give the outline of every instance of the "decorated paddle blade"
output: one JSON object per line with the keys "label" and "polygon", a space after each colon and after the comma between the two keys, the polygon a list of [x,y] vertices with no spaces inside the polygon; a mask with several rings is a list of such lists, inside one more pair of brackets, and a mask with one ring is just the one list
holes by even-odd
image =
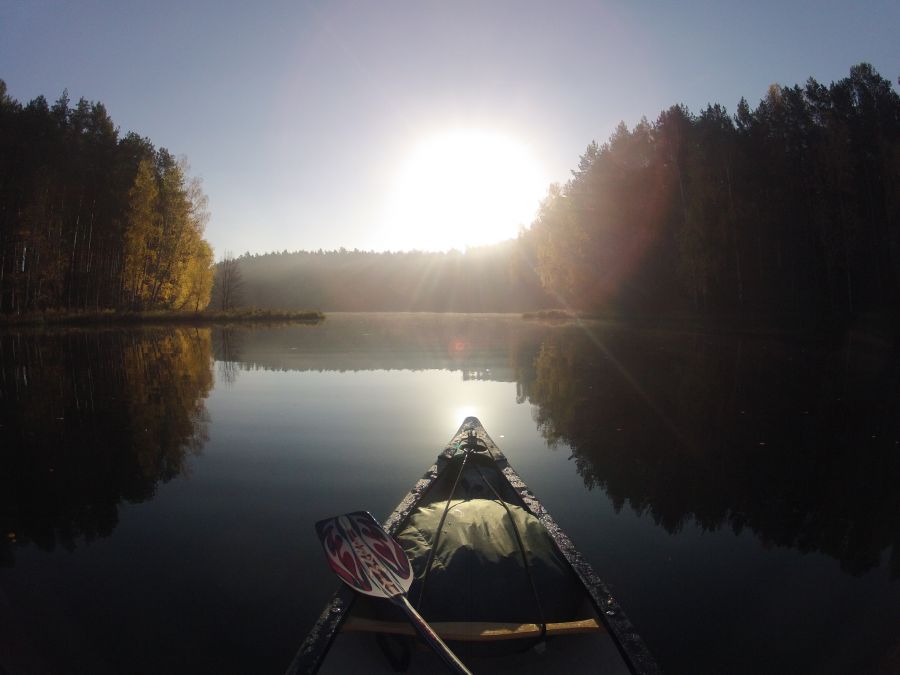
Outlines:
{"label": "decorated paddle blade", "polygon": [[368,512],[358,511],[316,522],[316,529],[331,568],[348,585],[360,592],[372,596],[387,598],[403,610],[425,641],[442,659],[452,671],[461,675],[472,675],[463,663],[459,660],[410,603],[406,595],[412,580],[411,567],[403,549]]}
{"label": "decorated paddle blade", "polygon": [[316,530],[332,569],[342,580],[357,591],[372,596],[390,598],[405,594],[412,583],[412,572],[406,555],[399,543],[385,531],[381,526],[368,512],[358,511],[316,522]]}

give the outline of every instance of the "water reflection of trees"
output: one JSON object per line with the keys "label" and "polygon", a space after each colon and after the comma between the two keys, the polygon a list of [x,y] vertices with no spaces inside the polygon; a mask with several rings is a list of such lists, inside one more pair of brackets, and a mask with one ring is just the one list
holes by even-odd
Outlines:
{"label": "water reflection of trees", "polygon": [[[295,325],[260,331],[248,330],[242,327],[224,328],[212,334],[216,362],[231,363],[233,368],[284,371],[436,370],[458,371],[468,380],[516,381],[517,376],[511,365],[511,356],[526,348],[531,355],[546,327],[536,322],[526,322],[517,316],[444,314],[331,314],[326,321],[317,325]],[[225,376],[223,366],[219,365],[221,375]]]}
{"label": "water reflection of trees", "polygon": [[217,372],[222,381],[228,385],[233,385],[237,379],[240,368],[244,343],[247,329],[233,327],[225,325],[212,328],[212,334],[213,352],[217,367]]}
{"label": "water reflection of trees", "polygon": [[519,369],[530,378],[520,384],[522,395],[537,405],[536,422],[550,444],[567,443],[587,487],[602,486],[619,510],[627,504],[674,533],[690,518],[707,530],[730,527],[737,533],[747,527],[767,544],[825,553],[839,559],[844,570],[857,574],[877,566],[886,550],[891,547],[891,574],[900,576],[900,412],[900,366],[889,348],[872,340],[851,339],[839,345],[782,342],[774,340],[617,332],[554,331],[545,338],[532,362]]}
{"label": "water reflection of trees", "polygon": [[0,334],[0,424],[3,441],[0,451],[0,563],[13,564],[12,543],[32,543],[47,551],[59,546],[72,550],[80,539],[86,541],[111,534],[118,521],[118,507],[121,502],[140,502],[152,497],[158,484],[184,473],[188,454],[198,453],[207,439],[207,418],[204,401],[212,385],[210,332],[205,328],[134,331],[91,331],[36,335]]}

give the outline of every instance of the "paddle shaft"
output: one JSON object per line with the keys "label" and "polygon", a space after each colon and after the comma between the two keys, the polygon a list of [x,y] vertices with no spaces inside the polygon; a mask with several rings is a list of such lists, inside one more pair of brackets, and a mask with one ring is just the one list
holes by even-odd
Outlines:
{"label": "paddle shaft", "polygon": [[461,662],[444,642],[434,631],[411,604],[404,593],[390,598],[393,603],[403,609],[412,624],[421,636],[451,670],[459,675],[472,675],[471,671]]}

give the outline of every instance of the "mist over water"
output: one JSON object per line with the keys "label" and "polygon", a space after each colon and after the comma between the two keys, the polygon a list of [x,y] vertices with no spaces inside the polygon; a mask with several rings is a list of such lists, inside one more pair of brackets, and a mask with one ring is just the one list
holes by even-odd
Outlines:
{"label": "mist over water", "polygon": [[758,337],[632,330],[601,323],[547,325],[499,315],[335,315],[319,326],[5,332],[0,337],[0,624],[0,664],[10,672],[282,672],[336,584],[325,564],[311,524],[318,518],[362,508],[383,519],[428,466],[466,415],[474,413],[611,588],[666,672],[891,672],[897,667],[900,626],[900,363],[889,345],[859,333],[831,339]]}

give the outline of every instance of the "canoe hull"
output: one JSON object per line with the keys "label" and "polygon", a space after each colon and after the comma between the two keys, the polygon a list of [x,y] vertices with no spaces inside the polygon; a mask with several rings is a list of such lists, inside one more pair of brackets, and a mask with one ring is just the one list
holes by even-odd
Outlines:
{"label": "canoe hull", "polygon": [[[659,672],[657,665],[625,614],[600,578],[522,479],[484,429],[477,418],[469,417],[463,423],[437,459],[384,522],[385,530],[395,536],[435,484],[471,433],[475,433],[510,489],[524,506],[544,527],[558,550],[583,588],[591,608],[591,618],[600,623],[599,631],[606,633],[626,670],[612,667],[614,656],[607,653],[591,653],[595,646],[588,635],[571,635],[565,638],[565,647],[553,643],[546,651],[568,651],[552,661],[554,668],[573,669],[574,664],[564,665],[567,659],[578,658],[580,665],[572,672],[584,672],[585,662],[590,664],[590,670],[616,671],[650,675]],[[343,630],[356,597],[350,589],[342,586],[334,595],[303,642],[288,670],[289,674],[319,672],[328,657],[328,671],[338,672],[349,664],[342,664],[343,657],[355,651],[354,642],[358,636],[353,633],[361,629],[355,616]],[[515,658],[508,664],[514,672],[529,671],[528,664],[536,665],[538,669],[548,667],[543,657],[538,659]],[[526,623],[515,628],[505,627],[518,635],[488,639],[512,639],[530,637]],[[340,636],[342,647],[329,655],[333,643]],[[448,639],[479,640],[465,635],[448,635]],[[597,632],[594,628],[584,625],[583,633]],[[490,670],[499,671],[499,664],[491,663]],[[458,631],[460,627],[446,627],[449,632]],[[587,650],[575,648],[583,645]],[[405,629],[396,629],[405,634]]]}

